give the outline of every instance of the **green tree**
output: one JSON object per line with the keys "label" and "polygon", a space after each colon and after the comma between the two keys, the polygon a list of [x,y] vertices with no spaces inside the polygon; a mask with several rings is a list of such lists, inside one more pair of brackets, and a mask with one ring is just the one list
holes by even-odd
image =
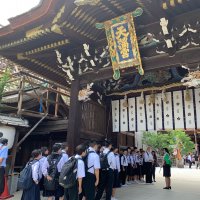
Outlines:
{"label": "green tree", "polygon": [[150,146],[155,150],[159,152],[161,152],[163,148],[168,148],[171,153],[172,153],[175,148],[179,148],[181,151],[181,155],[183,155],[194,151],[194,144],[191,140],[191,138],[183,131],[179,130],[176,130],[172,131],[165,133],[158,132],[157,134],[150,132],[145,132],[143,136],[143,144]]}
{"label": "green tree", "polygon": [[0,104],[3,96],[3,95],[5,87],[7,83],[10,78],[10,72],[7,68],[0,76]]}
{"label": "green tree", "polygon": [[150,146],[155,150],[158,152],[161,152],[163,148],[168,147],[169,145],[169,136],[170,135],[161,133],[157,132],[159,133],[149,132],[144,132],[143,139],[143,144],[147,145],[145,146]]}

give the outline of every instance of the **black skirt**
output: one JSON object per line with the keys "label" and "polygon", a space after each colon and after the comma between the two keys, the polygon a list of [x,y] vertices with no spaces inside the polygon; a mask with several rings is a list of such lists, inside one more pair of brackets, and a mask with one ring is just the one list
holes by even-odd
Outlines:
{"label": "black skirt", "polygon": [[22,195],[21,200],[40,200],[40,190],[39,185],[33,184],[33,185],[30,189],[26,190],[23,190],[23,194]]}
{"label": "black skirt", "polygon": [[132,176],[132,172],[133,174],[132,169],[132,165],[130,164],[128,164],[127,173],[128,176]]}
{"label": "black skirt", "polygon": [[120,188],[120,183],[119,174],[118,170],[114,170],[114,177],[113,188]]}
{"label": "black skirt", "polygon": [[58,181],[56,181],[56,182],[56,190],[54,191],[49,191],[45,189],[44,189],[43,193],[43,197],[50,197],[55,196],[53,197],[59,198],[64,196],[64,189],[61,185],[60,186]]}
{"label": "black skirt", "polygon": [[166,163],[163,167],[163,176],[166,177],[171,177],[171,166],[167,164]]}

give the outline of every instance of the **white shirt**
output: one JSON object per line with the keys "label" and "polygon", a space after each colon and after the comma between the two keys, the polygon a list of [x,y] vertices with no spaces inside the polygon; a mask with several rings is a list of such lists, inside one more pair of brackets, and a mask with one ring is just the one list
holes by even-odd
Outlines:
{"label": "white shirt", "polygon": [[[50,167],[49,164],[48,159],[49,158],[45,159],[42,167],[42,172],[44,176],[47,176],[48,174],[48,168]],[[60,173],[64,164],[65,163],[61,162],[61,158],[57,165],[57,169],[59,173]]]}
{"label": "white shirt", "polygon": [[88,164],[87,162],[88,166],[88,172],[92,173],[93,174],[95,173],[95,169],[100,169],[100,160],[99,156],[92,147],[88,147],[90,148],[88,149],[90,153],[89,152],[88,159]]}
{"label": "white shirt", "polygon": [[62,156],[57,166],[58,168],[58,172],[61,172],[63,165],[68,161],[69,157],[67,153],[63,150],[62,151]]}
{"label": "white shirt", "polygon": [[[77,170],[77,178],[84,178],[85,176],[85,166],[81,156],[77,155],[76,154],[75,158],[78,159],[78,163]],[[79,159],[77,158],[81,158]]]}
{"label": "white shirt", "polygon": [[151,152],[145,152],[144,157],[145,162],[153,162],[153,156]]}
{"label": "white shirt", "polygon": [[40,168],[40,162],[39,161],[35,162],[31,167],[32,167],[32,177],[35,182],[41,181],[39,180],[42,178],[42,174]]}
{"label": "white shirt", "polygon": [[128,160],[126,155],[122,155],[121,160],[121,165],[124,166],[128,166]]}
{"label": "white shirt", "polygon": [[[114,170],[115,168],[116,170],[116,161],[115,156],[113,152],[110,152],[107,157],[108,159],[109,168]],[[110,150],[107,148],[105,148],[103,152],[105,154],[107,154]]]}
{"label": "white shirt", "polygon": [[187,159],[192,162],[192,158],[191,155],[188,155]]}
{"label": "white shirt", "polygon": [[129,153],[127,156],[128,164],[131,164],[131,155]]}
{"label": "white shirt", "polygon": [[116,168],[118,171],[119,173],[121,171],[120,166],[120,159],[119,154],[113,154],[115,155],[116,163]]}

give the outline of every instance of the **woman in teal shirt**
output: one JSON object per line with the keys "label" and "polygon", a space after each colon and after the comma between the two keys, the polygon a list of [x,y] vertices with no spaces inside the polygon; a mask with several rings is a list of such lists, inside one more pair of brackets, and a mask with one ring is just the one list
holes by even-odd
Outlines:
{"label": "woman in teal shirt", "polygon": [[164,148],[164,152],[163,167],[163,176],[165,177],[166,187],[162,188],[165,189],[171,189],[171,177],[170,179],[171,175],[171,163],[169,150],[166,148]]}

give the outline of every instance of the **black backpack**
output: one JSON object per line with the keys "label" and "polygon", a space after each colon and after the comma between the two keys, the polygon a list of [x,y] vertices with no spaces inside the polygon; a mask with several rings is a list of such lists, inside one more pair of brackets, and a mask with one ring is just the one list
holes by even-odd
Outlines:
{"label": "black backpack", "polygon": [[62,157],[62,155],[60,155],[57,157],[53,158],[53,156],[51,155],[47,157],[47,160],[49,164],[48,173],[48,174],[52,179],[51,181],[47,180],[47,178],[44,179],[44,188],[49,191],[54,191],[56,188],[56,181],[58,180],[59,176],[58,170],[57,169],[57,165]]}
{"label": "black backpack", "polygon": [[106,154],[102,153],[101,155],[100,153],[100,160],[101,170],[107,170],[111,167],[110,166],[108,162],[108,156],[110,152],[110,151]]}
{"label": "black backpack", "polygon": [[66,189],[72,188],[77,182],[77,176],[78,160],[81,158],[76,159],[74,155],[73,157],[72,157],[63,165],[59,178],[59,184]]}
{"label": "black backpack", "polygon": [[18,181],[18,188],[23,190],[27,190],[31,188],[34,182],[33,183],[32,174],[32,165],[36,163],[37,162],[39,161],[35,160],[30,162],[29,162],[25,167],[20,173],[20,175]]}

